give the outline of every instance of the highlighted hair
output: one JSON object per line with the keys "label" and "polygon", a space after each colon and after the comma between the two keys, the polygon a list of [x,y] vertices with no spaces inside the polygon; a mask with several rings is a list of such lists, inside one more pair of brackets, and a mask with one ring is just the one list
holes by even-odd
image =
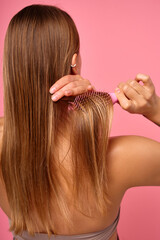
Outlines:
{"label": "highlighted hair", "polygon": [[[56,211],[65,220],[67,225],[72,227],[72,219],[69,201],[63,187],[64,182],[72,194],[71,195],[76,207],[79,211],[83,212],[83,197],[84,189],[94,196],[95,202],[99,211],[103,213],[106,207],[106,201],[108,201],[107,186],[107,167],[106,154],[112,115],[112,102],[110,98],[106,100],[103,96],[95,97],[93,94],[87,97],[88,100],[81,110],[68,111],[70,99],[61,100],[55,103],[51,100],[49,89],[57,80],[63,76],[71,73],[71,61],[74,53],[79,53],[79,36],[75,24],[69,15],[65,12],[56,7],[41,5],[32,5],[23,9],[14,16],[10,23],[5,37],[3,78],[4,82],[4,121],[3,140],[1,157],[2,177],[4,181],[11,210],[11,223],[10,230],[19,235],[24,229],[33,235],[37,227],[36,222],[40,223],[49,235],[56,232],[56,222],[53,221],[51,209],[55,209],[55,215]],[[61,144],[60,140],[68,126],[70,126],[70,136],[71,168],[70,172],[61,165],[59,155],[61,151]],[[88,206],[88,214],[90,211],[90,206]]]}

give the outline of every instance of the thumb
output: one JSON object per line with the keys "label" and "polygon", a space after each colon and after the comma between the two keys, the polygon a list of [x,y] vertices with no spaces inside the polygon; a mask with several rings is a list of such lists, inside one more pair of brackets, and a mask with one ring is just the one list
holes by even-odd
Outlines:
{"label": "thumb", "polygon": [[137,73],[135,80],[139,82],[141,82],[139,81],[143,82],[143,85],[147,87],[149,89],[155,88],[154,87],[154,86],[150,77],[150,76],[140,73],[138,75]]}

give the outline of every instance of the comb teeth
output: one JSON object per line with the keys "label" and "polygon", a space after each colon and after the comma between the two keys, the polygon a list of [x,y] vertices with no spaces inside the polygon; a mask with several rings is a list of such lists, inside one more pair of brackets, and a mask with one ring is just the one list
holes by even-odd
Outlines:
{"label": "comb teeth", "polygon": [[103,97],[104,101],[105,99],[106,104],[108,104],[108,102],[112,102],[111,97],[108,93],[104,92],[90,91],[85,93],[84,93],[80,95],[76,96],[73,102],[70,102],[70,104],[68,108],[70,110],[84,110],[82,109],[85,105],[85,104],[89,102],[90,101],[92,101],[90,97]]}

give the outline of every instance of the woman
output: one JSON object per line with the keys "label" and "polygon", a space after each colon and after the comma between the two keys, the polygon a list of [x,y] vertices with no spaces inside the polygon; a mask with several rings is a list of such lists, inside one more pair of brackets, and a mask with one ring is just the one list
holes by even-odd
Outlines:
{"label": "woman", "polygon": [[[112,115],[112,102],[107,93],[102,96],[96,96],[93,91],[87,96],[83,95],[83,101],[78,103],[79,108],[71,109],[71,103],[75,96],[93,89],[89,81],[80,77],[81,60],[79,50],[79,38],[77,30],[73,21],[67,13],[55,7],[39,5],[32,5],[23,9],[12,18],[6,34],[4,52],[4,120],[1,150],[1,190],[0,205],[10,220],[10,228],[16,239],[48,239],[48,235],[54,240],[57,233],[59,239],[108,239],[113,240],[117,239],[116,227],[118,223],[120,204],[124,194],[127,189],[134,186],[155,185],[160,185],[160,143],[143,137],[133,136],[124,136],[109,138]],[[160,124],[160,98],[156,95],[151,79],[145,75],[138,75],[134,81],[120,84],[116,94],[121,106],[128,111],[142,114],[156,124]],[[56,97],[52,102],[50,95],[54,91]],[[138,83],[140,80],[144,83],[143,87]]]}

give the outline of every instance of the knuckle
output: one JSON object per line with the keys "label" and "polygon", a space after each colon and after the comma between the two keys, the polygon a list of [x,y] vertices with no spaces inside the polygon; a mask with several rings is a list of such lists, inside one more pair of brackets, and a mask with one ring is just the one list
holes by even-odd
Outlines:
{"label": "knuckle", "polygon": [[87,79],[81,78],[80,80],[84,82],[86,83],[84,84],[91,84],[89,80]]}
{"label": "knuckle", "polygon": [[88,79],[82,78],[81,75],[79,80],[87,83],[90,83]]}
{"label": "knuckle", "polygon": [[145,98],[148,102],[152,97],[152,93],[150,92],[149,91],[145,97]]}
{"label": "knuckle", "polygon": [[84,88],[83,92],[87,92],[89,90],[86,88]]}
{"label": "knuckle", "polygon": [[127,83],[129,84],[134,80],[131,79],[127,80],[126,84]]}
{"label": "knuckle", "polygon": [[145,75],[145,78],[146,82],[152,83],[150,82],[152,82],[150,76],[149,75]]}
{"label": "knuckle", "polygon": [[75,80],[80,81],[84,80],[83,79],[80,75],[76,75],[76,76]]}
{"label": "knuckle", "polygon": [[83,78],[78,74],[77,73],[77,78],[79,79]]}
{"label": "knuckle", "polygon": [[70,75],[69,75],[67,76],[66,77],[66,82],[69,83],[73,80],[72,79]]}
{"label": "knuckle", "polygon": [[139,105],[139,108],[142,109],[146,106],[147,102],[146,104],[146,101],[141,101]]}
{"label": "knuckle", "polygon": [[67,75],[63,77],[56,82],[60,84],[59,85],[67,84],[67,83],[71,80],[70,75]]}
{"label": "knuckle", "polygon": [[70,89],[69,89],[65,91],[65,95],[67,95],[68,96],[73,94],[73,91]]}
{"label": "knuckle", "polygon": [[124,105],[121,107],[125,110],[126,110],[130,109],[131,105],[131,103],[126,101],[122,104]]}
{"label": "knuckle", "polygon": [[133,80],[130,82],[130,86],[135,87],[136,87],[137,83],[135,80]]}
{"label": "knuckle", "polygon": [[119,88],[122,88],[124,86],[124,82],[120,82],[118,85]]}
{"label": "knuckle", "polygon": [[71,88],[73,88],[77,86],[76,82],[71,82],[70,85]]}
{"label": "knuckle", "polygon": [[148,75],[143,75],[148,79],[150,79],[150,76]]}
{"label": "knuckle", "polygon": [[64,78],[66,81],[71,81],[74,75],[65,75]]}
{"label": "knuckle", "polygon": [[64,76],[57,81],[57,82],[60,81],[67,81],[69,79],[70,75],[66,75]]}
{"label": "knuckle", "polygon": [[124,84],[123,89],[125,93],[126,91],[126,93],[130,91],[130,86],[128,84]]}
{"label": "knuckle", "polygon": [[86,80],[89,86],[90,84],[91,86],[91,83],[87,78]]}

